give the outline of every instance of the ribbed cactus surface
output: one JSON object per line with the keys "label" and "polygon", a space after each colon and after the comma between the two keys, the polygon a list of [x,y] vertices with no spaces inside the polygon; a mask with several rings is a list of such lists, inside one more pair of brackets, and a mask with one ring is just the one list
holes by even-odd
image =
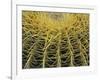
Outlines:
{"label": "ribbed cactus surface", "polygon": [[52,12],[33,11],[22,11],[22,67],[23,69],[38,68],[46,68],[65,67],[69,67],[84,66],[88,66],[89,64],[89,14],[83,13],[76,13]]}

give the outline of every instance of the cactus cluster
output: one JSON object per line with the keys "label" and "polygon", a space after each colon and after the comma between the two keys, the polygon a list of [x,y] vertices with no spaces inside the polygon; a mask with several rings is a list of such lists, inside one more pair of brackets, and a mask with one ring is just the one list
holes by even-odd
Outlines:
{"label": "cactus cluster", "polygon": [[58,12],[53,12],[35,11],[30,11],[24,10],[26,11],[22,11],[22,67],[23,69],[38,68],[46,68],[65,67],[70,67],[85,66],[89,66],[89,14],[85,13],[76,13]]}

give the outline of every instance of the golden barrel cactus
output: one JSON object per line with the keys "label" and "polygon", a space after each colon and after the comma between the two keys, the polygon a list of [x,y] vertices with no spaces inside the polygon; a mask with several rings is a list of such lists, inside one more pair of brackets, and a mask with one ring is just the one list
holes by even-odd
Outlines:
{"label": "golden barrel cactus", "polygon": [[89,14],[83,13],[79,13],[55,12],[51,12],[33,11],[28,11],[24,10],[26,11],[22,11],[22,67],[23,69],[38,68],[42,68],[67,67],[86,66],[90,65],[89,64]]}

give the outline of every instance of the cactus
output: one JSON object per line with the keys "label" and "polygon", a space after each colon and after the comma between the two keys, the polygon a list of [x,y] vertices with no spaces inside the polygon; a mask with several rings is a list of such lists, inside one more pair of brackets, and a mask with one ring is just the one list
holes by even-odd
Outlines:
{"label": "cactus", "polygon": [[76,13],[52,12],[34,11],[24,11],[23,9],[22,14],[22,67],[23,69],[38,68],[45,68],[64,67],[70,67],[85,66],[89,66],[89,14],[85,13]]}

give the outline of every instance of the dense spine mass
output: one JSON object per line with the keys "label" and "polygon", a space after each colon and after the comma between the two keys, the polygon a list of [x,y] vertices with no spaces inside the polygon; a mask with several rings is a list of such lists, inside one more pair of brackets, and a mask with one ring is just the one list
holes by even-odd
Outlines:
{"label": "dense spine mass", "polygon": [[89,14],[81,13],[69,13],[51,12],[27,11],[22,11],[22,67],[23,69],[38,68],[43,68],[62,67],[66,67],[83,66],[88,66],[89,64]]}

